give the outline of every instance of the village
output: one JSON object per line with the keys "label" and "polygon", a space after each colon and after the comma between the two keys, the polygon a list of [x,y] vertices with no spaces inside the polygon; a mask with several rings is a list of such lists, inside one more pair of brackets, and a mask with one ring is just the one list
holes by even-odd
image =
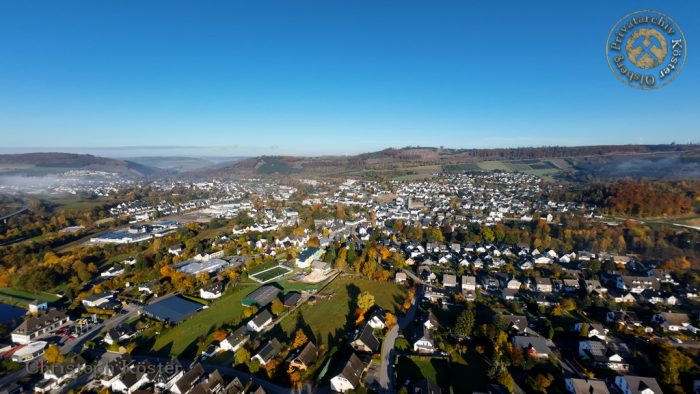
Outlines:
{"label": "village", "polygon": [[584,201],[553,200],[551,190],[561,186],[544,183],[537,175],[497,172],[439,175],[426,180],[378,182],[348,179],[341,182],[306,180],[289,185],[270,182],[213,180],[196,185],[211,197],[178,204],[164,202],[156,206],[128,200],[112,207],[112,216],[128,218],[129,227],[91,236],[80,248],[113,248],[118,257],[101,266],[77,294],[33,299],[26,302],[27,316],[12,329],[9,340],[0,350],[3,358],[21,366],[0,379],[1,392],[78,392],[264,393],[304,392],[491,393],[557,392],[582,393],[662,393],[662,387],[700,387],[700,376],[687,382],[692,360],[685,353],[700,350],[699,291],[672,263],[642,257],[631,250],[633,234],[647,231],[631,222],[603,216],[601,208]]}

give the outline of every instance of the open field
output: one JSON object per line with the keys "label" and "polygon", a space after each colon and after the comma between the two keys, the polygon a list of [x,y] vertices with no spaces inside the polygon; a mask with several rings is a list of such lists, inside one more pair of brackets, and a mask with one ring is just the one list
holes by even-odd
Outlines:
{"label": "open field", "polygon": [[329,345],[329,348],[336,345],[342,336],[351,328],[355,320],[356,298],[362,291],[368,291],[374,295],[376,304],[394,313],[404,299],[404,289],[392,282],[377,282],[359,278],[346,276],[339,276],[317,295],[318,302],[314,305],[304,304],[281,321],[279,325],[273,331],[274,335],[279,333],[280,340],[292,337],[298,328],[304,328],[311,339],[317,344],[323,343]]}
{"label": "open field", "polygon": [[238,324],[241,320],[241,314],[243,310],[242,299],[256,288],[256,286],[239,286],[227,290],[225,295],[211,303],[209,307],[198,312],[179,324],[162,332],[139,348],[139,352],[157,354],[164,357],[177,356],[192,358],[196,355],[199,335],[210,335],[219,327],[224,324]]}
{"label": "open field", "polygon": [[53,302],[59,299],[60,297],[54,294],[43,292],[32,292],[14,288],[0,288],[0,302],[25,307],[32,301],[35,300],[45,301],[49,303]]}

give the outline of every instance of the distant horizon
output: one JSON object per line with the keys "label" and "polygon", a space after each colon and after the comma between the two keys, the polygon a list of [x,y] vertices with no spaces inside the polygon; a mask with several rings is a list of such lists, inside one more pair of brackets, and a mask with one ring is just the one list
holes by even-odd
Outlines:
{"label": "distant horizon", "polygon": [[[109,158],[122,159],[136,158],[181,157],[209,159],[223,158],[248,158],[262,156],[320,157],[331,156],[352,156],[379,152],[390,149],[429,148],[452,150],[477,150],[558,147],[568,148],[594,146],[630,146],[671,145],[700,145],[700,142],[682,142],[673,141],[669,142],[643,143],[599,144],[586,144],[572,145],[554,144],[506,146],[478,147],[436,146],[422,145],[410,145],[383,147],[372,150],[343,154],[328,153],[324,154],[296,154],[280,152],[255,154],[248,155],[235,153],[226,154],[221,151],[227,147],[185,146],[133,146],[109,147],[0,147],[0,155],[9,154],[52,153],[83,154]],[[220,153],[217,154],[203,153],[212,151]],[[163,153],[176,151],[181,153]],[[121,152],[121,154],[114,154],[114,152]]]}
{"label": "distant horizon", "polygon": [[[593,0],[576,6],[556,0],[473,2],[450,0],[433,5],[414,0],[400,2],[330,2],[314,0],[270,4],[253,2],[99,2],[78,0],[67,3],[39,0],[0,4],[0,127],[3,147],[17,150],[31,145],[60,150],[84,151],[92,146],[119,156],[133,155],[117,147],[143,146],[172,155],[195,154],[211,146],[206,155],[292,155],[296,156],[347,155],[376,150],[378,146],[419,145],[488,148],[502,146],[649,144],[661,139],[682,142],[697,138],[700,76],[692,51],[682,73],[669,86],[653,91],[640,91],[624,85],[610,72],[604,46],[611,29],[621,17],[639,9],[656,9],[677,21],[693,47],[700,34],[700,2],[617,1]],[[185,147],[189,149],[164,149],[157,146]],[[136,156],[149,151],[139,148]]]}

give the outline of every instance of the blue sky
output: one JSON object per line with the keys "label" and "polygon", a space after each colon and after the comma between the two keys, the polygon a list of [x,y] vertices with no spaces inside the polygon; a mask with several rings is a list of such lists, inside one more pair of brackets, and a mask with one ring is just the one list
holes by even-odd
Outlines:
{"label": "blue sky", "polygon": [[[700,75],[693,49],[700,44],[700,2],[693,0],[666,2],[642,0],[548,1],[267,1],[8,1],[0,1],[0,152],[46,150],[91,152],[113,156],[181,154],[212,155],[301,154],[349,154],[410,145],[441,146],[456,148],[639,143],[699,142]],[[638,91],[619,82],[608,69],[604,43],[613,24],[626,13],[651,8],[668,14],[682,26],[690,48],[685,69],[673,83],[657,91]]]}

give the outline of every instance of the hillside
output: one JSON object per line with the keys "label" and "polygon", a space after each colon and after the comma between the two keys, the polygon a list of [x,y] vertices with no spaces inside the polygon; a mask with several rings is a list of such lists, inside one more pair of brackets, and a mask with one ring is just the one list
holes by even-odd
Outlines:
{"label": "hillside", "polygon": [[138,177],[164,174],[165,170],[129,161],[113,159],[85,154],[78,154],[47,152],[42,153],[10,154],[0,155],[0,175],[27,176],[40,176],[61,173],[72,170],[87,170],[113,172],[128,177]]}
{"label": "hillside", "polygon": [[200,157],[178,156],[149,156],[145,157],[130,157],[126,160],[143,165],[178,172],[194,171],[207,168],[214,168],[224,166],[228,166],[243,158],[237,157]]}
{"label": "hillside", "polygon": [[423,178],[439,172],[492,170],[519,171],[543,176],[582,180],[592,177],[601,178],[621,178],[625,177],[671,179],[700,179],[700,145],[670,145],[622,145],[600,146],[512,148],[494,149],[449,149],[426,147],[409,147],[398,149],[393,148],[375,152],[349,156],[298,157],[294,156],[264,156],[245,159],[220,169],[208,170],[208,174],[239,176],[325,176],[334,177],[357,176],[368,178],[399,179]]}

